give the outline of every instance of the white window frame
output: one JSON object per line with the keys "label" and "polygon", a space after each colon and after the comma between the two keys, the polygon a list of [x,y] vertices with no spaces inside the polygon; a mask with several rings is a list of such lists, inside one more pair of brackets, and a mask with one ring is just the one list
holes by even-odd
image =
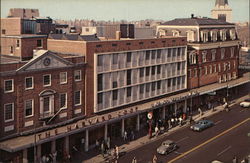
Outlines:
{"label": "white window frame", "polygon": [[[4,93],[9,93],[14,92],[14,79],[7,79],[9,80],[4,80],[4,89]],[[7,91],[6,90],[6,86],[5,82],[7,82],[8,81],[12,81],[12,89]]]}
{"label": "white window frame", "polygon": [[[59,105],[60,109],[66,109],[67,108],[67,93],[60,93],[59,96]],[[66,95],[65,98],[65,106],[63,107],[61,107],[61,95],[64,94]]]}
{"label": "white window frame", "polygon": [[202,61],[203,63],[207,62],[207,51],[202,51]]}
{"label": "white window frame", "polygon": [[[43,75],[43,86],[46,87],[51,86],[51,74],[47,74]],[[50,83],[46,85],[44,83],[44,76],[49,76],[50,78]]]}
{"label": "white window frame", "polygon": [[[14,121],[14,103],[7,103],[8,104],[4,104],[4,122],[9,122]],[[5,115],[6,111],[6,105],[10,105],[11,104],[12,106],[12,119],[9,119],[7,121]]]}
{"label": "white window frame", "polygon": [[198,77],[198,71],[196,67],[194,70],[194,77]]}
{"label": "white window frame", "polygon": [[207,75],[208,73],[207,66],[204,66],[204,74]]}
{"label": "white window frame", "polygon": [[[34,88],[34,81],[33,76],[28,76],[30,77],[25,77],[25,90],[29,90]],[[27,89],[26,80],[27,79],[30,78],[32,79],[32,87],[28,87]]]}
{"label": "white window frame", "polygon": [[215,63],[214,65],[214,73],[218,72],[217,71],[217,67]]}
{"label": "white window frame", "polygon": [[221,48],[221,59],[224,59],[225,57],[225,48]]}
{"label": "white window frame", "polygon": [[212,49],[211,52],[212,58],[211,56],[213,62],[214,61],[216,60],[216,49]]}
{"label": "white window frame", "polygon": [[[25,100],[24,106],[25,105],[24,107],[25,111],[24,109],[24,114],[25,118],[28,118],[34,116],[34,100],[32,99],[27,99],[29,100]],[[26,113],[26,108],[27,110],[26,106],[27,108],[26,102],[31,100],[32,102],[32,114],[27,116]]]}
{"label": "white window frame", "polygon": [[[75,91],[74,94],[74,106],[80,106],[82,104],[82,100],[81,97],[82,99],[82,94],[81,90],[77,90],[79,91]],[[75,94],[76,92],[80,92],[80,103],[79,104],[75,104]]]}
{"label": "white window frame", "polygon": [[[81,81],[82,79],[82,71],[80,70],[75,70],[74,73],[74,80],[77,81]],[[80,72],[80,79],[76,79],[75,76],[76,78],[76,72]]]}
{"label": "white window frame", "polygon": [[212,74],[213,73],[213,69],[212,65],[209,65],[209,73]]}
{"label": "white window frame", "polygon": [[231,47],[230,49],[231,55],[230,55],[232,59],[234,57],[235,47]]}
{"label": "white window frame", "polygon": [[[59,76],[60,84],[66,84],[67,82],[67,72],[60,72]],[[65,77],[66,77],[66,81],[61,82],[63,81],[61,81],[61,76],[62,74],[66,74]]]}
{"label": "white window frame", "polygon": [[219,62],[218,67],[218,72],[221,72],[221,64]]}

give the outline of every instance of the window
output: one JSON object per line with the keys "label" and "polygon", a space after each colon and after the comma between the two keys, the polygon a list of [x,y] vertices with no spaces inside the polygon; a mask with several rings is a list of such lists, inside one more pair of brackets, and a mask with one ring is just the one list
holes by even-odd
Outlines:
{"label": "window", "polygon": [[161,66],[159,65],[157,65],[157,74],[160,74],[161,72]]}
{"label": "window", "polygon": [[155,75],[155,71],[156,67],[154,66],[152,66],[151,73],[151,75]]}
{"label": "window", "polygon": [[177,70],[179,71],[181,68],[181,63],[179,61],[177,64]]}
{"label": "window", "polygon": [[88,32],[89,32],[89,28],[85,28],[85,31]]}
{"label": "window", "polygon": [[60,84],[64,84],[67,83],[67,72],[61,72],[60,75]]}
{"label": "window", "polygon": [[6,34],[6,30],[4,29],[2,29],[2,34]]}
{"label": "window", "polygon": [[112,62],[114,65],[118,63],[118,54],[116,53],[117,54],[113,54],[112,57]]}
{"label": "window", "polygon": [[161,57],[161,49],[158,49],[157,52],[157,59],[160,59]]}
{"label": "window", "polygon": [[51,84],[51,75],[50,74],[48,75],[44,75],[43,78],[43,85],[46,86],[50,86]]}
{"label": "window", "polygon": [[131,62],[131,55],[132,53],[131,52],[127,52],[127,62]]}
{"label": "window", "polygon": [[81,70],[75,70],[74,75],[75,82],[76,81],[81,81]]}
{"label": "window", "polygon": [[194,31],[191,31],[191,30],[187,32],[187,41],[191,42],[195,41],[194,38]]}
{"label": "window", "polygon": [[13,54],[14,52],[13,46],[10,46],[10,53]]}
{"label": "window", "polygon": [[46,114],[46,112],[50,112],[50,97],[44,97],[43,100],[43,110]]}
{"label": "window", "polygon": [[222,48],[221,51],[221,59],[224,59],[225,57],[225,48]]}
{"label": "window", "polygon": [[42,40],[37,40],[37,47],[42,47]]}
{"label": "window", "polygon": [[227,63],[224,63],[224,67],[223,71],[226,71],[227,69]]}
{"label": "window", "polygon": [[5,104],[4,107],[4,120],[5,122],[9,122],[14,120],[14,103],[8,103],[10,104]]}
{"label": "window", "polygon": [[144,75],[144,68],[140,68],[140,77],[143,77]]}
{"label": "window", "polygon": [[144,92],[144,85],[140,85],[140,94],[143,94]]}
{"label": "window", "polygon": [[211,52],[212,57],[212,61],[215,61],[216,57],[216,49],[212,49]]}
{"label": "window", "polygon": [[112,44],[113,47],[117,46],[117,44]]}
{"label": "window", "polygon": [[126,45],[131,45],[131,43],[126,43]]}
{"label": "window", "polygon": [[161,89],[161,81],[157,81],[157,88],[158,90]]}
{"label": "window", "polygon": [[204,66],[204,69],[205,73],[204,71],[205,75],[207,75],[208,71],[207,70],[207,66]]}
{"label": "window", "polygon": [[60,108],[67,108],[67,93],[63,93],[59,95],[60,101],[59,99],[60,104]]}
{"label": "window", "polygon": [[112,98],[113,100],[117,100],[118,98],[118,90],[113,90],[112,93]]}
{"label": "window", "polygon": [[212,74],[213,73],[212,69],[212,65],[210,65],[209,68],[209,73]]}
{"label": "window", "polygon": [[208,31],[201,31],[201,39],[203,42],[207,42],[208,40]]}
{"label": "window", "polygon": [[33,89],[33,77],[26,77],[25,80],[25,89]]}
{"label": "window", "polygon": [[74,102],[75,106],[80,105],[81,105],[81,91],[76,91],[74,94]]}
{"label": "window", "polygon": [[221,72],[221,66],[222,65],[218,64],[218,72]]}
{"label": "window", "polygon": [[150,67],[146,67],[146,76],[149,76],[150,72]]}
{"label": "window", "polygon": [[102,86],[103,80],[103,75],[102,74],[98,74],[98,83],[97,88],[98,86],[98,91],[100,91],[104,88]]}
{"label": "window", "polygon": [[202,61],[203,63],[207,61],[207,57],[206,59],[207,55],[207,51],[203,51],[202,54]]}
{"label": "window", "polygon": [[103,56],[102,55],[98,55],[97,58],[97,66],[103,66]]}
{"label": "window", "polygon": [[150,56],[150,51],[148,49],[146,52],[146,60],[149,60]]}
{"label": "window", "polygon": [[132,88],[130,87],[128,87],[127,90],[127,97],[130,97],[131,96],[131,92]]}
{"label": "window", "polygon": [[131,76],[131,70],[127,70],[127,85],[130,85],[131,83],[131,78],[132,74]]}
{"label": "window", "polygon": [[143,42],[139,42],[139,45],[143,45]]}
{"label": "window", "polygon": [[234,47],[231,47],[230,51],[231,49],[231,58],[235,57],[234,56],[235,47],[234,49]]}
{"label": "window", "polygon": [[6,93],[15,91],[14,90],[14,80],[12,79],[8,80],[5,80],[4,83],[4,92]]}
{"label": "window", "polygon": [[33,116],[33,108],[34,104],[33,106],[33,101],[31,98],[30,100],[26,100],[25,103],[25,117],[29,117]]}
{"label": "window", "polygon": [[217,41],[217,31],[211,31],[211,37],[213,42]]}
{"label": "window", "polygon": [[155,91],[156,83],[157,82],[153,82],[151,86],[151,91]]}
{"label": "window", "polygon": [[196,68],[194,70],[194,77],[197,77],[198,76],[198,72]]}
{"label": "window", "polygon": [[195,56],[197,56],[195,52],[194,51],[190,53],[189,58],[189,63],[190,65],[198,63],[197,62],[197,57]]}
{"label": "window", "polygon": [[20,40],[16,40],[16,47],[20,47]]}
{"label": "window", "polygon": [[113,81],[112,86],[112,88],[117,88],[118,86],[118,85],[117,81]]}
{"label": "window", "polygon": [[97,103],[100,104],[102,103],[103,99],[103,93],[99,93],[98,96]]}
{"label": "window", "polygon": [[150,83],[147,83],[146,86],[146,92],[149,92],[150,88]]}
{"label": "window", "polygon": [[231,68],[231,63],[229,61],[227,65],[228,66],[228,70],[232,69]]}
{"label": "window", "polygon": [[218,72],[217,71],[217,68],[215,63],[214,68],[214,73]]}
{"label": "window", "polygon": [[220,33],[221,40],[224,41],[226,40],[226,30],[221,30]]}
{"label": "window", "polygon": [[97,47],[98,48],[102,47],[103,46],[99,44],[95,46]]}
{"label": "window", "polygon": [[156,50],[152,50],[151,57],[152,60],[156,58]]}
{"label": "window", "polygon": [[236,38],[236,33],[234,29],[230,30],[230,38],[233,40],[237,39]]}

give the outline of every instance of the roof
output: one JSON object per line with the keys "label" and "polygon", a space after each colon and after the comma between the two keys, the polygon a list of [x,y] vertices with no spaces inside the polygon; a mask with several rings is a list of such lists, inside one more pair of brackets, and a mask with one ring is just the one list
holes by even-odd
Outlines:
{"label": "roof", "polygon": [[160,25],[171,25],[188,26],[192,26],[209,25],[234,25],[233,23],[229,23],[221,20],[209,18],[204,18],[206,17],[200,18],[195,17],[193,18],[179,18],[169,21],[165,22],[162,24]]}
{"label": "roof", "polygon": [[0,64],[16,63],[17,63],[21,61],[21,58],[16,56],[4,55],[0,55]]}
{"label": "roof", "polygon": [[50,34],[48,38],[50,39],[63,40],[68,40],[83,41],[99,41],[101,40],[97,37],[95,36],[97,35],[86,35],[70,34]]}
{"label": "roof", "polygon": [[3,35],[0,37],[11,38],[43,38],[47,37],[47,35],[43,35],[31,34],[22,34],[20,35]]}
{"label": "roof", "polygon": [[216,0],[215,5],[224,6],[227,4],[228,6],[228,0]]}

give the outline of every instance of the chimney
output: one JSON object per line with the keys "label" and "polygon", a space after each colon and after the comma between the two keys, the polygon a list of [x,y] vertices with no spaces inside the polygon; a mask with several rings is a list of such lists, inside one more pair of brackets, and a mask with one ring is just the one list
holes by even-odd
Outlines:
{"label": "chimney", "polygon": [[116,40],[120,40],[121,38],[121,31],[116,31]]}

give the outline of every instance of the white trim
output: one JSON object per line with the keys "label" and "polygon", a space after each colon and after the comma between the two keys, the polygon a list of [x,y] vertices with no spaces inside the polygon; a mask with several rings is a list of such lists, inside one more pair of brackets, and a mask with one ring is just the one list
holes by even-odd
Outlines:
{"label": "white trim", "polygon": [[[60,84],[66,84],[67,82],[67,72],[60,72],[59,76]],[[62,74],[65,73],[66,75],[66,81],[62,82],[61,79],[61,74]]]}
{"label": "white trim", "polygon": [[[82,71],[80,70],[75,70],[74,73],[74,80],[77,81],[81,81],[82,79]],[[77,72],[79,71],[80,73],[80,79],[75,79],[76,73]]]}
{"label": "white trim", "polygon": [[28,127],[34,125],[34,121],[32,120],[30,121],[28,121],[24,123],[24,127]]}
{"label": "white trim", "polygon": [[[82,91],[80,90],[76,91],[74,91],[74,106],[80,106],[82,103],[82,98],[81,100],[82,96]],[[75,94],[76,92],[80,92],[80,103],[79,104],[75,104]]]}
{"label": "white trim", "polygon": [[[46,87],[51,86],[51,74],[46,74],[44,75],[43,76],[43,87]],[[44,76],[48,76],[49,75],[50,79],[50,83],[47,85],[44,84]]]}
{"label": "white trim", "polygon": [[[59,96],[59,108],[62,109],[66,109],[67,108],[67,93],[60,93]],[[61,107],[61,95],[64,94],[66,95],[65,98],[65,106],[63,107]]]}
{"label": "white trim", "polygon": [[81,113],[81,109],[76,109],[75,111],[74,109],[74,114],[78,114]]}
{"label": "white trim", "polygon": [[10,126],[5,126],[4,128],[4,132],[6,132],[14,130],[14,125],[8,125]]}
{"label": "white trim", "polygon": [[[4,104],[4,122],[9,122],[14,121],[14,103],[7,103],[8,104]],[[6,114],[5,110],[6,112],[6,105],[10,105],[11,104],[12,106],[12,119],[10,119],[6,120],[5,114]]]}
{"label": "white trim", "polygon": [[[29,90],[34,88],[34,81],[33,76],[28,76],[30,77],[25,77],[25,90]],[[27,88],[26,85],[26,80],[27,78],[31,78],[32,80],[32,87]]]}
{"label": "white trim", "polygon": [[[4,93],[9,93],[14,92],[14,79],[7,79],[9,80],[4,80]],[[6,92],[6,87],[5,82],[8,81],[12,81],[12,89],[7,91]]]}
{"label": "white trim", "polygon": [[[33,99],[29,99],[27,100],[25,100],[24,107],[25,111],[24,109],[24,114],[25,118],[28,118],[34,116],[34,100]],[[30,101],[31,100],[32,104],[32,114],[27,116],[26,115],[26,106],[27,108],[26,103],[28,101]]]}

